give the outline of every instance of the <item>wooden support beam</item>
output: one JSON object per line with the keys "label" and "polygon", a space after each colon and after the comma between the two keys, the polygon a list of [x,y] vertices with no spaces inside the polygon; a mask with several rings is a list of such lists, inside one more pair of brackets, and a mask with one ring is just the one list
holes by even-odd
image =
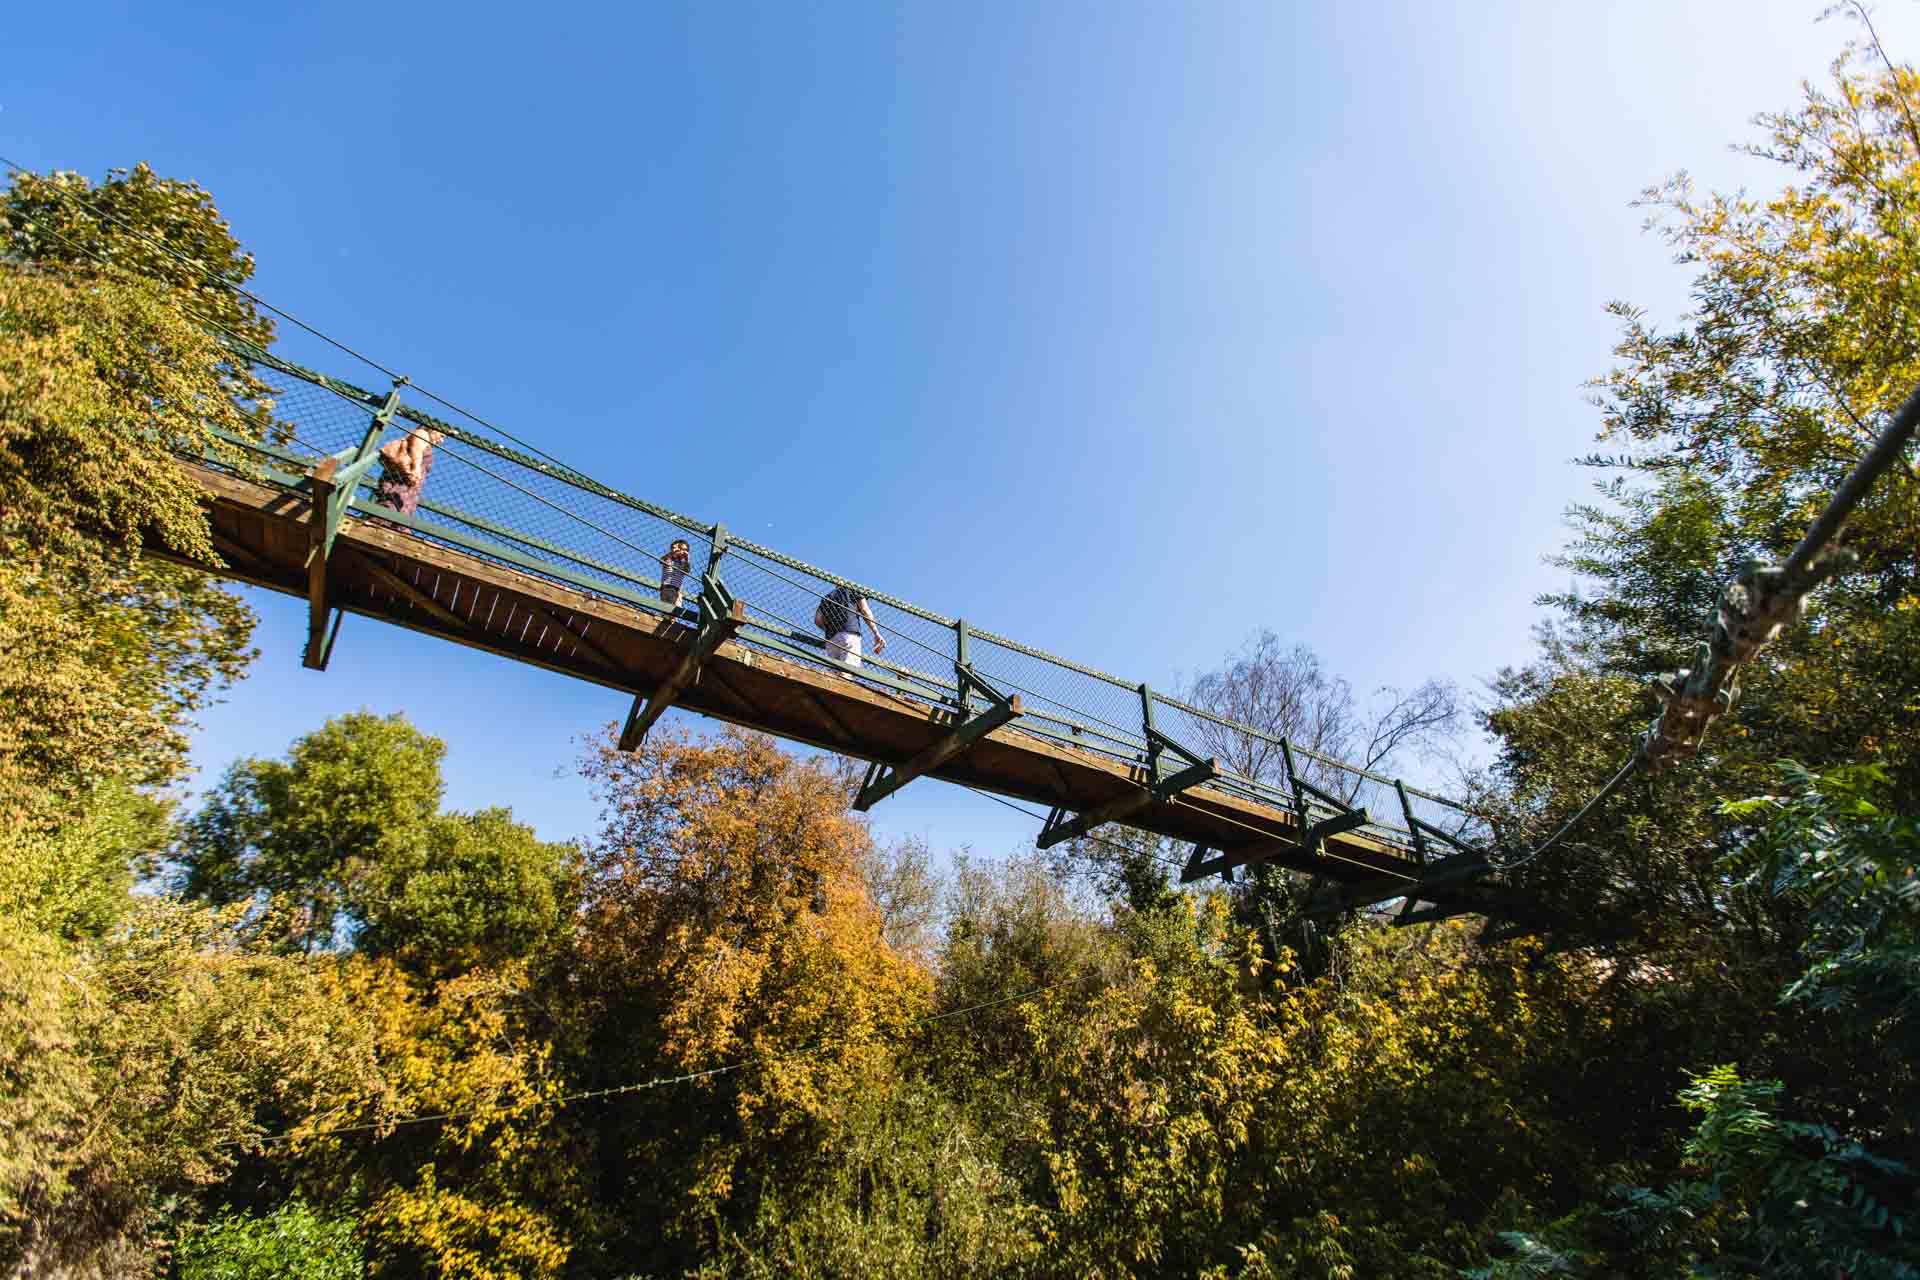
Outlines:
{"label": "wooden support beam", "polygon": [[842,719],[810,688],[800,684],[796,688],[802,699],[815,709],[830,726],[841,745],[851,750],[857,748],[857,738]]}
{"label": "wooden support beam", "polygon": [[470,630],[472,626],[468,619],[461,617],[445,607],[372,557],[356,551],[356,560],[373,578],[400,598],[419,608],[435,619],[460,631]]}
{"label": "wooden support beam", "polygon": [[725,616],[713,618],[683,645],[680,659],[668,676],[648,695],[636,696],[618,743],[618,750],[629,752],[635,750],[653,725],[697,675],[705,662],[719,647],[733,636],[745,622],[745,604],[734,599]]}
{"label": "wooden support beam", "polygon": [[579,632],[566,625],[554,614],[527,600],[522,599],[519,604],[534,618],[545,625],[566,635],[580,648],[584,649],[610,671],[619,672],[623,666],[598,645]]}
{"label": "wooden support beam", "polygon": [[214,549],[230,567],[253,578],[271,582],[277,577],[275,568],[249,550],[232,541],[216,529],[210,529],[210,542]]}
{"label": "wooden support beam", "polygon": [[952,726],[946,734],[905,762],[897,765],[862,788],[853,805],[856,811],[867,811],[873,804],[897,791],[915,779],[932,771],[1021,713],[1020,697],[1015,695],[974,717]]}
{"label": "wooden support beam", "polygon": [[718,690],[728,698],[736,708],[747,715],[752,715],[756,709],[752,703],[722,675],[720,666],[710,664],[702,669],[702,683],[707,687]]}
{"label": "wooden support beam", "polygon": [[324,670],[329,651],[327,624],[329,608],[327,538],[328,515],[334,490],[333,477],[338,465],[337,459],[327,458],[316,465],[310,476],[310,505],[308,521],[308,561],[309,637],[302,664],[309,669]]}

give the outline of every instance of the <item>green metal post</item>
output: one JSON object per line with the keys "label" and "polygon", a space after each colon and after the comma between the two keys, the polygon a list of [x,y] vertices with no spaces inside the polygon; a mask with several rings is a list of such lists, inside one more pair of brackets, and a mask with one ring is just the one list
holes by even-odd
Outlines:
{"label": "green metal post", "polygon": [[337,455],[343,464],[333,476],[334,487],[327,504],[322,556],[329,556],[340,526],[366,473],[378,458],[379,444],[400,404],[401,389],[409,380],[403,377],[396,380],[382,405],[373,415],[358,447],[348,456]]}
{"label": "green metal post", "polygon": [[972,680],[972,672],[970,658],[970,634],[968,625],[963,618],[955,621],[956,639],[956,655],[954,665],[958,705],[963,716],[970,711],[970,696]]}
{"label": "green metal post", "polygon": [[1402,807],[1408,830],[1414,843],[1416,854],[1423,865],[1427,862],[1429,857],[1425,839],[1419,822],[1415,819],[1406,788],[1401,780],[1395,779],[1394,784]]}
{"label": "green metal post", "polygon": [[1150,787],[1159,781],[1159,765],[1161,750],[1153,708],[1153,695],[1148,685],[1144,683],[1137,686],[1142,705],[1143,723],[1143,735],[1147,744],[1147,768]]}

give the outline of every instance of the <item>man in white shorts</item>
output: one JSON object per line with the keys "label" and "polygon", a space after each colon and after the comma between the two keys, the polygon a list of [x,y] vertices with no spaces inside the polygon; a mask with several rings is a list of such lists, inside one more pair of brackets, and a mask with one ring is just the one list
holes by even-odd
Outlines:
{"label": "man in white shorts", "polygon": [[865,597],[852,587],[839,586],[825,596],[816,610],[815,623],[826,638],[826,650],[828,658],[852,668],[860,668],[862,661],[862,636],[859,623],[864,620],[873,635],[873,651],[876,656],[884,652],[885,642]]}

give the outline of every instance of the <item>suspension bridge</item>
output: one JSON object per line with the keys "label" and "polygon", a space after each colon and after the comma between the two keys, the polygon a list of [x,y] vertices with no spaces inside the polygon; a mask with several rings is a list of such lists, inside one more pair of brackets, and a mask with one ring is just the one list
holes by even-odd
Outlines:
{"label": "suspension bridge", "polygon": [[[1047,807],[1037,843],[1046,848],[1115,822],[1191,844],[1183,882],[1265,863],[1313,874],[1324,911],[1404,900],[1394,919],[1408,925],[1473,911],[1517,923],[1527,911],[1492,871],[1487,828],[1451,800],[1232,721],[1152,689],[941,615],[594,481],[560,462],[442,420],[404,401],[405,382],[373,392],[230,339],[233,355],[273,390],[273,428],[261,440],[225,435],[179,463],[205,491],[220,575],[305,599],[309,622],[304,665],[324,672],[347,615],[376,619],[603,686],[630,698],[620,745],[631,751],[665,710],[674,706],[870,762],[855,807],[865,810],[923,776]],[[416,426],[445,433],[417,512],[407,516],[373,502],[381,442]],[[868,599],[888,648],[854,666],[830,658],[811,622],[822,598],[844,585]],[[676,539],[694,550],[684,591],[663,582],[663,555]],[[1249,774],[1226,763],[1256,755],[1274,762]]]}

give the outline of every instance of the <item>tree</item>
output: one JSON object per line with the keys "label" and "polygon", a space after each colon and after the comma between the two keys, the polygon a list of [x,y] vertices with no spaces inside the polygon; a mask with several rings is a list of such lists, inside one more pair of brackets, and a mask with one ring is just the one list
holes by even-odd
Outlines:
{"label": "tree", "polygon": [[323,1217],[300,1200],[292,1200],[261,1217],[228,1213],[183,1235],[175,1254],[174,1267],[181,1280],[360,1280],[366,1270],[362,1252],[349,1220]]}
{"label": "tree", "polygon": [[1356,705],[1349,682],[1327,672],[1317,654],[1302,644],[1286,649],[1272,630],[1262,630],[1218,669],[1195,678],[1186,690],[1186,700],[1205,711],[1257,731],[1251,734],[1211,720],[1195,719],[1201,747],[1243,776],[1274,785],[1287,785],[1279,739],[1288,739],[1300,753],[1295,761],[1307,778],[1351,801],[1360,795],[1365,779],[1330,763],[1335,759],[1369,770],[1389,770],[1407,749],[1430,750],[1444,744],[1460,731],[1457,692],[1444,681],[1430,680],[1409,693],[1383,687],[1367,712]]}
{"label": "tree", "polygon": [[279,1118],[306,1114],[322,1098],[339,1095],[364,1073],[370,1058],[363,1033],[326,993],[317,973],[266,952],[235,929],[233,916],[148,898],[134,901],[111,932],[82,949],[21,929],[0,936],[0,1077],[12,1082],[0,1106],[0,1264],[27,1274],[142,1274],[169,1201],[216,1183],[234,1169],[244,1150]]}
{"label": "tree", "polygon": [[414,728],[402,715],[346,714],[295,740],[284,761],[252,759],[236,762],[184,827],[174,853],[175,886],[186,897],[216,904],[247,902],[259,910],[277,902],[294,910],[271,918],[289,942],[309,951],[349,944],[373,954],[393,955],[424,974],[440,976],[529,956],[557,943],[572,908],[575,854],[568,846],[543,842],[502,807],[469,814],[441,814],[443,742]]}
{"label": "tree", "polygon": [[583,1205],[590,1147],[581,1129],[559,1114],[557,1100],[564,1086],[552,1043],[528,1024],[527,999],[531,987],[523,966],[508,964],[439,981],[420,979],[392,959],[354,955],[317,965],[333,1003],[369,1031],[369,1051],[355,1074],[290,1127],[283,1168],[310,1200],[354,1208],[380,1273],[456,1280],[496,1280],[557,1274],[593,1224]]}
{"label": "tree", "polygon": [[363,712],[339,717],[294,742],[285,761],[250,759],[235,763],[186,826],[176,856],[178,889],[184,896],[217,904],[282,898],[297,905],[293,941],[309,950],[334,944],[348,912],[356,914],[375,869],[391,864],[420,865],[430,823],[437,812],[444,786],[439,767],[446,744],[415,729],[399,715],[382,717]]}
{"label": "tree", "polygon": [[490,808],[470,814],[439,814],[428,824],[418,858],[384,862],[373,869],[355,910],[364,923],[356,938],[357,948],[370,954],[394,956],[419,973],[443,976],[547,955],[564,940],[577,899],[577,852],[572,846],[540,841],[529,826],[515,822],[509,809]]}
{"label": "tree", "polygon": [[266,348],[274,340],[274,324],[240,289],[253,276],[255,261],[234,236],[209,193],[195,182],[163,178],[142,162],[131,169],[112,169],[99,185],[73,172],[17,173],[0,203],[0,230],[5,256],[21,262],[60,266],[90,275],[105,268],[154,282],[172,295],[195,322]]}
{"label": "tree", "polygon": [[[1300,778],[1352,804],[1390,815],[1399,809],[1398,796],[1338,761],[1372,771],[1394,769],[1413,751],[1427,756],[1445,747],[1460,731],[1461,713],[1456,690],[1444,681],[1430,680],[1408,693],[1386,687],[1377,691],[1371,708],[1358,707],[1348,681],[1327,672],[1318,655],[1302,644],[1287,648],[1271,630],[1262,630],[1217,669],[1193,679],[1186,691],[1186,701],[1232,724],[1196,717],[1191,720],[1200,736],[1198,746],[1243,776],[1286,791],[1291,787],[1282,740],[1289,744]],[[1262,864],[1251,867],[1235,884],[1235,903],[1243,922],[1257,929],[1274,957],[1284,944],[1293,950],[1300,976],[1320,974],[1335,955],[1329,941],[1354,915],[1324,917],[1313,914],[1313,878]],[[1133,881],[1153,866],[1136,856]]]}
{"label": "tree", "polygon": [[1476,1274],[1490,1278],[1536,1274],[1609,1274],[1612,1267],[1691,1276],[1911,1277],[1920,1273],[1920,1250],[1909,1237],[1920,1203],[1920,1081],[1913,1068],[1920,1023],[1920,822],[1890,805],[1889,775],[1872,766],[1844,766],[1817,775],[1791,762],[1781,766],[1781,792],[1724,806],[1746,830],[1720,864],[1723,875],[1782,905],[1781,918],[1800,920],[1798,972],[1787,974],[1777,1000],[1813,1013],[1807,1042],[1835,1046],[1843,1075],[1790,1062],[1803,1084],[1793,1091],[1778,1079],[1747,1079],[1728,1062],[1692,1071],[1678,1100],[1697,1120],[1679,1144],[1678,1175],[1662,1184],[1627,1186],[1559,1222],[1508,1236],[1511,1256]]}
{"label": "tree", "polygon": [[[1767,138],[1747,151],[1782,167],[1787,184],[1774,196],[1700,195],[1678,177],[1644,197],[1680,262],[1694,269],[1693,311],[1664,333],[1624,302],[1616,368],[1595,383],[1605,441],[1626,451],[1585,459],[1604,474],[1600,501],[1572,511],[1576,538],[1559,562],[1581,576],[1582,590],[1546,598],[1561,615],[1538,662],[1500,675],[1489,725],[1502,743],[1497,767],[1508,791],[1510,830],[1545,834],[1587,799],[1626,757],[1654,707],[1645,687],[1654,674],[1689,665],[1718,591],[1746,561],[1781,562],[1882,421],[1920,378],[1920,332],[1913,315],[1914,267],[1920,260],[1920,88],[1912,69],[1882,64],[1874,45],[1836,63],[1830,90],[1808,89],[1798,110],[1759,117]],[[1768,785],[1774,759],[1789,754],[1819,769],[1871,751],[1903,788],[1920,787],[1920,719],[1895,691],[1920,687],[1920,488],[1908,459],[1867,496],[1846,531],[1858,568],[1813,597],[1805,624],[1788,630],[1744,678],[1734,710],[1671,785],[1650,779],[1631,786],[1519,879],[1588,936],[1711,954],[1764,941],[1770,931],[1712,873],[1734,827],[1715,804]]]}
{"label": "tree", "polygon": [[171,449],[205,446],[208,425],[256,435],[261,421],[231,401],[214,344],[150,284],[118,277],[73,277],[0,263],[0,706],[0,819],[48,821],[49,806],[75,803],[109,775],[147,786],[174,778],[185,760],[181,721],[245,666],[251,615],[237,601],[188,573],[138,558],[143,534],[184,555],[214,556],[195,489],[171,462]]}
{"label": "tree", "polygon": [[795,760],[762,735],[732,731],[707,742],[655,732],[637,753],[618,752],[610,737],[594,745],[582,766],[603,805],[602,828],[583,850],[585,878],[579,930],[563,1000],[585,1087],[618,1087],[657,1077],[693,1076],[668,1091],[638,1091],[607,1101],[600,1112],[599,1171],[614,1241],[629,1237],[608,1267],[652,1270],[715,1254],[722,1239],[756,1221],[771,1196],[791,1203],[831,1180],[853,1098],[884,1098],[894,1089],[896,1048],[928,1000],[928,977],[888,946],[862,874],[873,856],[868,829],[849,812],[846,780],[825,762]]}
{"label": "tree", "polygon": [[933,868],[930,850],[922,839],[907,837],[887,846],[873,845],[861,868],[867,895],[880,916],[882,935],[890,948],[926,967],[931,967],[938,943],[941,878]]}

